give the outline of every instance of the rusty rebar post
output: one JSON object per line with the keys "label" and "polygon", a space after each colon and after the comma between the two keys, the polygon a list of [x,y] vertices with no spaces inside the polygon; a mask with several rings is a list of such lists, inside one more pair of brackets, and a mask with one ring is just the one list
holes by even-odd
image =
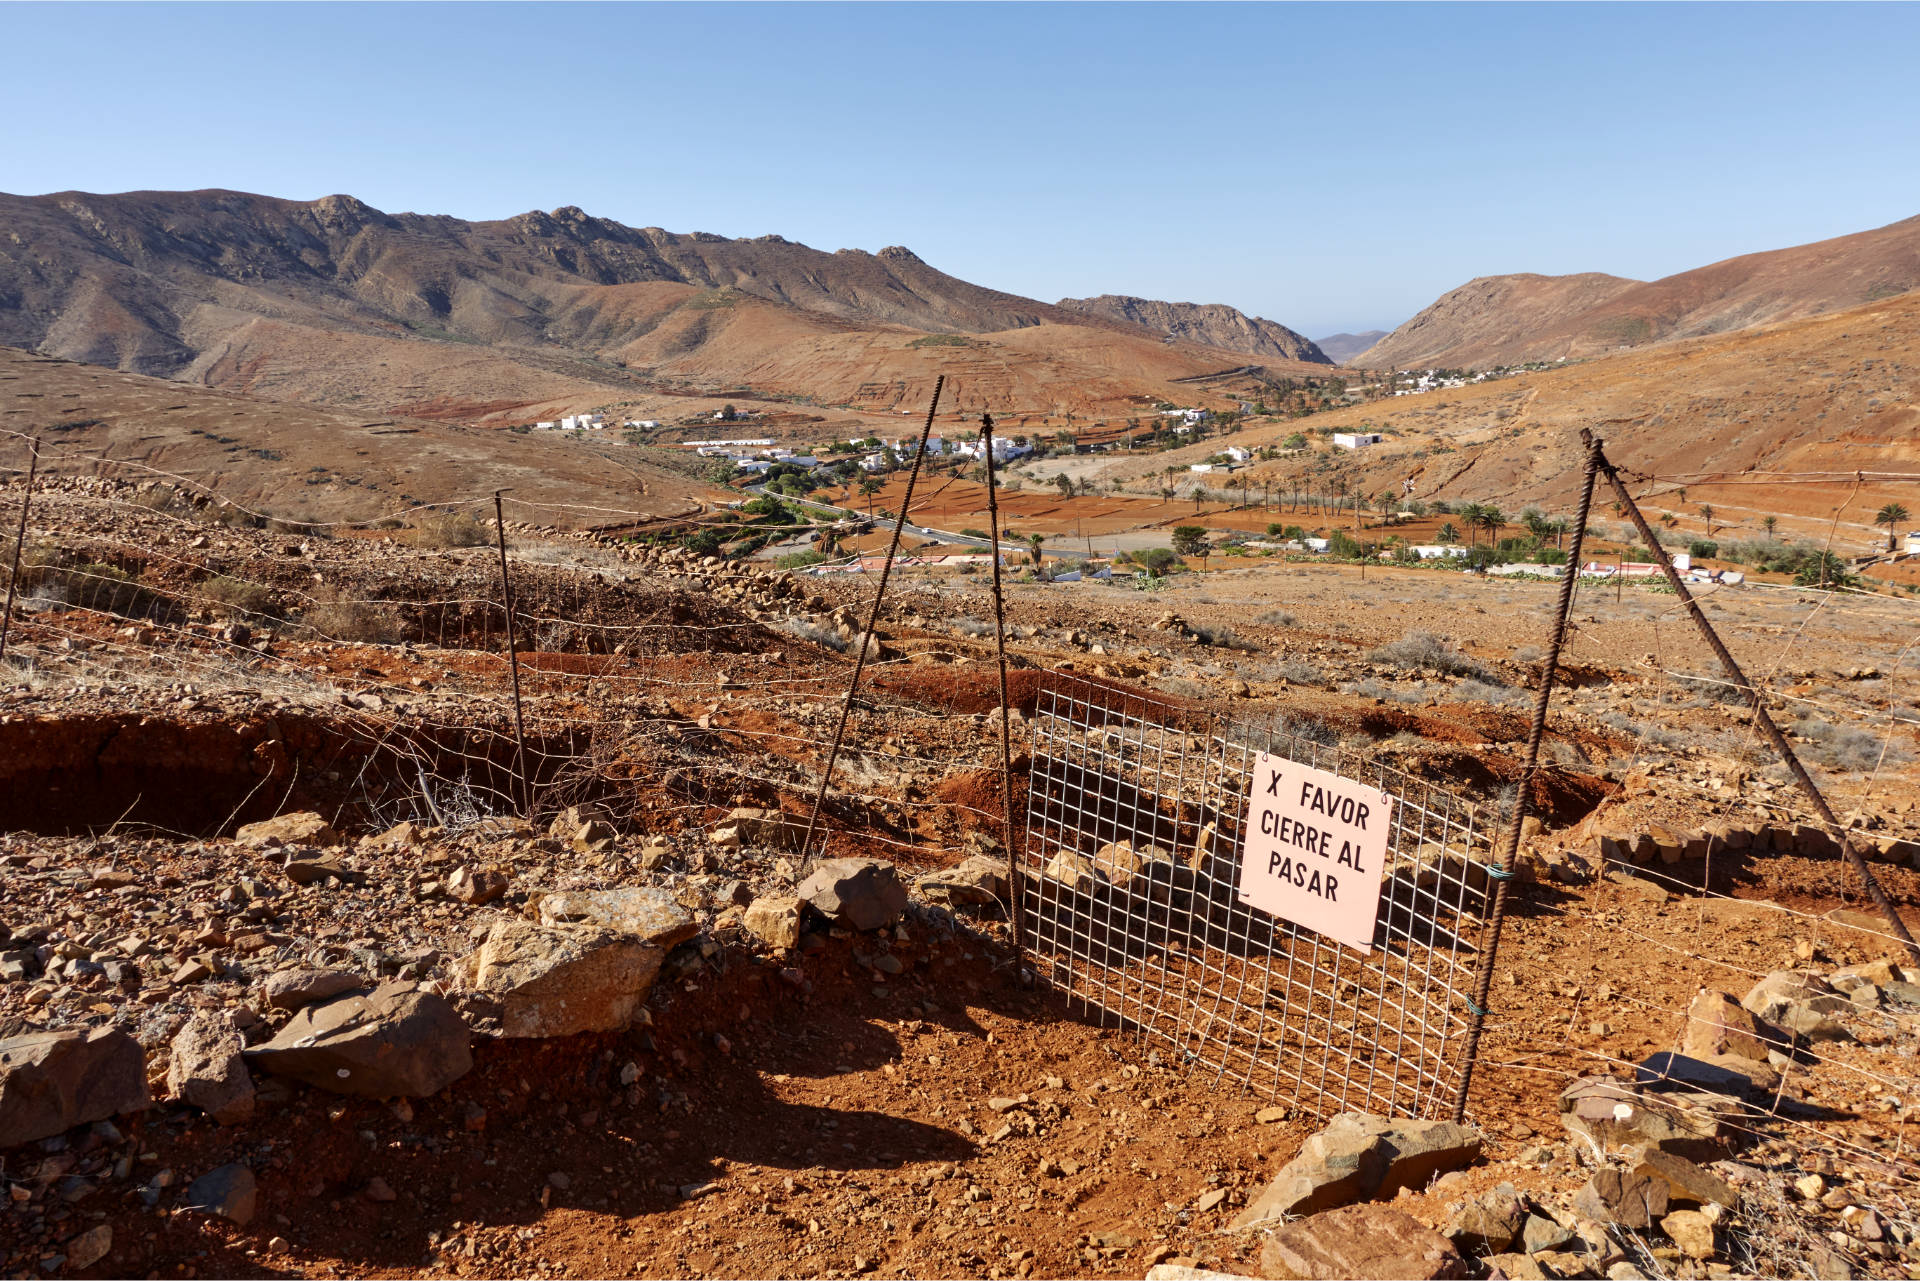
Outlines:
{"label": "rusty rebar post", "polygon": [[1493,902],[1483,931],[1453,1119],[1463,1122],[1486,1017],[1499,943],[1523,827],[1531,808],[1531,797],[1561,653],[1566,638],[1582,550],[1601,458],[1600,444],[1583,431],[1586,456],[1572,545],[1562,576],[1550,644],[1540,666],[1538,688],[1513,813],[1489,877],[1493,882]]}
{"label": "rusty rebar post", "polygon": [[1696,626],[1737,689],[1745,696],[1755,721],[1774,748],[1821,819],[1840,842],[1842,852],[1897,939],[1904,944],[1914,964],[1920,967],[1920,948],[1851,837],[1769,713],[1759,693],[1724,644],[1675,567],[1619,475],[1616,467],[1602,455],[1601,466],[1618,498]]}
{"label": "rusty rebar post", "polygon": [[855,696],[868,655],[877,643],[873,638],[888,582],[903,536],[945,378],[938,376],[909,473],[908,482],[895,523],[895,527],[874,597],[835,733],[814,800],[801,850],[800,876],[810,872],[814,837],[833,770],[842,746]]}
{"label": "rusty rebar post", "polygon": [[530,821],[533,817],[531,787],[527,772],[522,696],[517,655],[517,641],[515,633],[515,605],[508,568],[502,497],[504,490],[495,490],[494,494],[499,560],[505,610],[506,634],[509,656],[515,724],[516,764],[515,772],[519,782],[524,816]]}
{"label": "rusty rebar post", "polygon": [[4,611],[0,616],[0,660],[4,660],[17,591],[17,587],[33,490],[36,478],[40,444],[40,438],[36,436],[29,441],[30,455],[29,468],[16,539],[16,546],[13,554]]}
{"label": "rusty rebar post", "polygon": [[1003,837],[1006,853],[1010,921],[1016,952],[1025,956],[1025,938],[1022,866],[1014,838],[1010,701],[1005,640],[1005,625],[995,465],[993,455],[993,421],[990,414],[983,413],[981,435],[987,475],[990,550],[995,621],[995,639],[999,681],[1002,760]]}

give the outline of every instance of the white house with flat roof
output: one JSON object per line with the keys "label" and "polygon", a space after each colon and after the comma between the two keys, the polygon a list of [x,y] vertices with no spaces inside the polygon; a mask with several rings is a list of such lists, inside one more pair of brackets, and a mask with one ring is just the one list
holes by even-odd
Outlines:
{"label": "white house with flat roof", "polygon": [[1377,432],[1362,432],[1358,433],[1335,433],[1332,438],[1333,444],[1339,448],[1354,450],[1380,444],[1383,438],[1382,434]]}

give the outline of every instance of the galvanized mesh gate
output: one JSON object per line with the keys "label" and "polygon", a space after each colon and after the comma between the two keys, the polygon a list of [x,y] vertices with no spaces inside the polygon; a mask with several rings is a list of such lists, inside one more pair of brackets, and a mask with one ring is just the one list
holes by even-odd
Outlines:
{"label": "galvanized mesh gate", "polygon": [[[1458,1085],[1474,965],[1488,901],[1490,852],[1473,806],[1390,765],[1363,761],[1278,718],[1263,725],[1194,711],[1074,678],[1041,691],[1033,726],[1022,900],[1028,935],[1041,974],[1108,1022],[1169,1043],[1192,1065],[1325,1117],[1348,1109],[1422,1118],[1447,1112]],[[1262,750],[1379,787],[1395,798],[1386,881],[1370,956],[1241,903],[1236,893],[1252,763]]]}

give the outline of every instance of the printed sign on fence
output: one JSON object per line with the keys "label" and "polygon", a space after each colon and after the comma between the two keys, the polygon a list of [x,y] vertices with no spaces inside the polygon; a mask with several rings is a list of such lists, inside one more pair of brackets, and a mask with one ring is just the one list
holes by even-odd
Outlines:
{"label": "printed sign on fence", "polygon": [[1383,884],[1393,799],[1381,790],[1265,752],[1255,755],[1238,893],[1242,902],[1370,953]]}

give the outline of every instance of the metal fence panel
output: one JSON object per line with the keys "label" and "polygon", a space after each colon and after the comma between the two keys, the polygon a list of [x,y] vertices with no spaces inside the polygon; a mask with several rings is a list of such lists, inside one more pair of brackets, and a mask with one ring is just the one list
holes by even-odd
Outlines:
{"label": "metal fence panel", "polygon": [[[1440,1115],[1452,1107],[1482,922],[1488,909],[1490,855],[1474,806],[1395,767],[1343,751],[1313,725],[1293,725],[1280,713],[1263,723],[1204,713],[1075,678],[1044,688],[1035,710],[1022,891],[1028,935],[1041,974],[1108,1023],[1168,1043],[1194,1067],[1325,1117],[1352,1109],[1413,1118]],[[1368,956],[1240,902],[1236,893],[1253,760],[1262,750],[1380,788],[1395,798],[1387,867],[1373,952]]]}

